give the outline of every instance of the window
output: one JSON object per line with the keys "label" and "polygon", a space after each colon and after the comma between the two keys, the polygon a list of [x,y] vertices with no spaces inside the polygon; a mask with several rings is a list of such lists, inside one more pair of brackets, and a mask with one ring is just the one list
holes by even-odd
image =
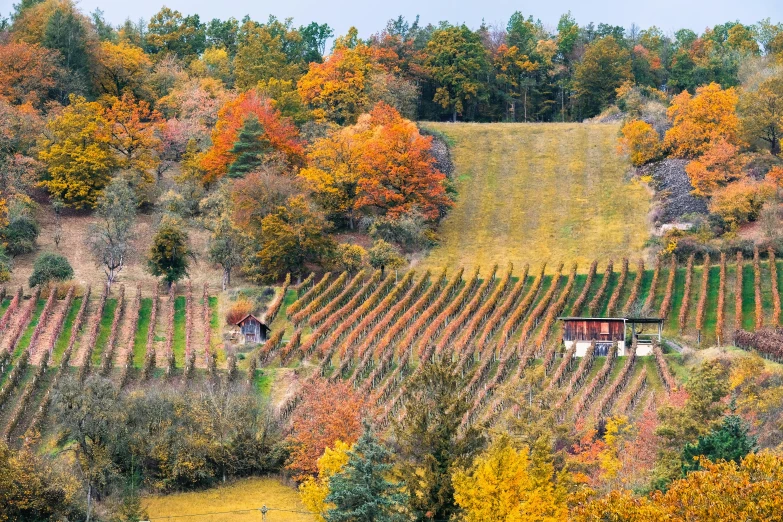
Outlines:
{"label": "window", "polygon": [[600,326],[600,333],[603,335],[608,335],[609,333],[609,322],[602,322]]}

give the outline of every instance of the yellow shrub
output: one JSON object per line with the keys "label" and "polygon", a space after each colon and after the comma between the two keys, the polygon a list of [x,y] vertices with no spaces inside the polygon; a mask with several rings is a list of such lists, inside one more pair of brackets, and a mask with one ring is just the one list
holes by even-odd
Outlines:
{"label": "yellow shrub", "polygon": [[659,136],[652,126],[645,122],[640,120],[631,120],[624,125],[621,130],[620,147],[622,151],[629,154],[632,164],[636,166],[643,165],[658,158],[661,153],[661,144]]}
{"label": "yellow shrub", "polygon": [[714,192],[710,204],[710,211],[722,216],[727,223],[740,225],[756,219],[765,201],[769,198],[773,191],[772,185],[764,182],[756,182],[748,180],[742,180],[728,185]]}

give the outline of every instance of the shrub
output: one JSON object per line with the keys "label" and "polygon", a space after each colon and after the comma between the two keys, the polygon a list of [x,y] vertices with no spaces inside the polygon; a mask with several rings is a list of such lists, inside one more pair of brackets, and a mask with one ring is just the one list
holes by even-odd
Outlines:
{"label": "shrub", "polygon": [[31,287],[38,286],[44,286],[53,281],[64,281],[73,278],[74,274],[73,270],[67,259],[62,255],[51,253],[42,253],[36,260],[34,264],[33,271],[29,279],[29,284]]}
{"label": "shrub", "polygon": [[368,253],[370,265],[377,269],[384,271],[386,267],[393,269],[401,267],[405,264],[404,258],[401,257],[397,249],[393,245],[382,239],[374,241],[373,246]]}
{"label": "shrub", "polygon": [[765,202],[771,195],[771,185],[745,180],[736,183],[732,183],[714,192],[710,205],[710,211],[721,216],[728,224],[739,225],[756,220]]}
{"label": "shrub", "polygon": [[407,251],[419,250],[433,245],[433,236],[425,218],[421,213],[414,210],[396,218],[386,217],[377,218],[369,227],[369,233],[373,239],[381,239],[391,243],[396,243]]}
{"label": "shrub", "polygon": [[340,267],[352,274],[361,269],[361,267],[365,265],[367,257],[367,252],[362,246],[351,244],[339,244],[337,251],[337,261]]}
{"label": "shrub", "polygon": [[6,252],[6,249],[0,243],[0,283],[8,282],[10,278],[12,267],[11,259]]}
{"label": "shrub", "polygon": [[31,218],[27,216],[20,216],[11,220],[2,232],[2,236],[6,244],[6,248],[9,255],[14,256],[22,255],[32,252],[35,247],[35,242],[39,234],[39,228],[36,222]]}
{"label": "shrub", "polygon": [[235,325],[240,320],[249,314],[253,312],[253,304],[250,300],[243,296],[242,296],[234,303],[233,303],[226,314],[226,325]]}
{"label": "shrub", "polygon": [[661,156],[661,143],[658,134],[652,126],[645,122],[640,120],[632,120],[624,124],[621,130],[620,149],[629,154],[632,164],[636,166],[640,166],[655,160]]}

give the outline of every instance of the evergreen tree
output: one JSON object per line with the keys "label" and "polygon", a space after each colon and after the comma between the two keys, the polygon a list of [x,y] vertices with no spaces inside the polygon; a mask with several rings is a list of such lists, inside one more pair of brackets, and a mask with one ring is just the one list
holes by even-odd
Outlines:
{"label": "evergreen tree", "polygon": [[399,468],[409,496],[409,506],[416,520],[448,520],[459,511],[454,499],[454,486],[452,481],[455,471],[468,466],[475,454],[481,450],[485,442],[481,430],[473,425],[460,432],[461,420],[471,405],[463,396],[464,384],[458,375],[454,375],[452,366],[441,363],[425,364],[422,371],[410,380],[406,404],[406,415],[394,428],[400,462]]}
{"label": "evergreen tree", "polygon": [[757,438],[749,435],[749,426],[738,415],[728,415],[723,418],[721,425],[715,428],[708,434],[700,437],[695,444],[691,443],[685,445],[682,455],[682,466],[684,475],[691,471],[700,470],[700,462],[696,457],[702,456],[713,462],[721,460],[739,462],[748,454],[755,451]]}
{"label": "evergreen tree", "polygon": [[262,165],[265,155],[271,150],[271,146],[265,136],[265,132],[263,127],[255,114],[250,114],[245,120],[242,128],[238,134],[237,139],[233,147],[229,152],[236,158],[229,168],[228,173],[230,177],[242,177],[249,172],[256,169]]}
{"label": "evergreen tree", "polygon": [[335,507],[326,511],[325,518],[328,522],[391,522],[407,520],[403,512],[406,496],[401,492],[401,484],[390,482],[387,478],[392,468],[392,453],[375,438],[369,423],[365,421],[363,434],[348,453],[348,461],[341,471],[331,476],[329,480],[329,493],[326,498],[326,503],[332,503]]}

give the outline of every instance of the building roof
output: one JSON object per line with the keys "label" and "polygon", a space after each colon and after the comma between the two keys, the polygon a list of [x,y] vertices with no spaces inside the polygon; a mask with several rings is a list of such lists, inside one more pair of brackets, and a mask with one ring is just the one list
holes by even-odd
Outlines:
{"label": "building roof", "polygon": [[658,324],[663,323],[663,319],[659,318],[650,318],[628,317],[559,317],[558,319],[562,321],[595,321],[599,322],[616,321],[624,321],[639,324]]}
{"label": "building roof", "polygon": [[248,314],[235,323],[233,324],[238,325],[239,325],[249,318],[255,319],[255,320],[268,329],[268,327],[259,319],[252,314]]}

